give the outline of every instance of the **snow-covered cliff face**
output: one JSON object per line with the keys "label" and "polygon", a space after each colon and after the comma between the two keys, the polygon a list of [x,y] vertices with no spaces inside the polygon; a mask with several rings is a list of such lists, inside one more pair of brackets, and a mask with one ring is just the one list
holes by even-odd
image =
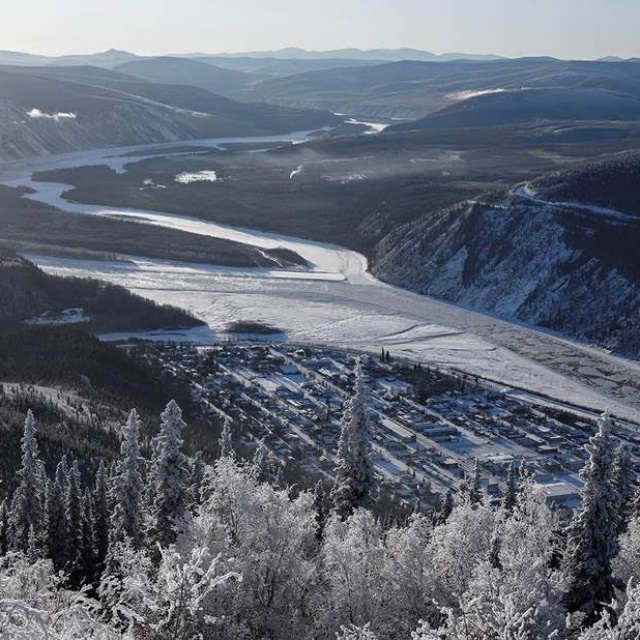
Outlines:
{"label": "snow-covered cliff face", "polygon": [[380,243],[374,257],[374,273],[383,280],[416,291],[503,316],[554,329],[575,337],[602,345],[624,354],[636,356],[640,350],[640,263],[634,250],[640,240],[640,221],[616,219],[587,208],[559,206],[535,200],[515,193],[489,202],[464,203],[443,211],[427,215],[420,220],[393,233]]}

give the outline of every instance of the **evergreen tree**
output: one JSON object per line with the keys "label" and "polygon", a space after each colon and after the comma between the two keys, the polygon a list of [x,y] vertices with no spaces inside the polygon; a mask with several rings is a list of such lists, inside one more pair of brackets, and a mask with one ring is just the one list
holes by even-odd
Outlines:
{"label": "evergreen tree", "polygon": [[438,511],[436,518],[436,524],[444,524],[448,519],[452,512],[454,507],[454,503],[453,490],[449,488],[441,505]]}
{"label": "evergreen tree", "polygon": [[67,531],[65,511],[65,497],[68,485],[68,469],[65,455],[57,466],[54,480],[49,483],[48,500],[48,526],[47,545],[48,555],[51,559],[56,571],[62,570],[66,562],[66,549]]}
{"label": "evergreen tree", "polygon": [[507,513],[511,513],[516,504],[518,488],[516,465],[512,460],[508,470],[506,483],[506,487],[502,502],[502,507]]}
{"label": "evergreen tree", "polygon": [[45,487],[42,482],[42,478],[36,434],[35,419],[30,409],[25,419],[23,436],[21,441],[22,463],[18,475],[19,483],[14,493],[11,506],[10,523],[12,546],[18,550],[27,551],[29,544],[29,533],[31,527],[36,540],[40,541],[45,535],[44,527],[45,517],[43,506],[45,491]]}
{"label": "evergreen tree", "polygon": [[134,549],[141,549],[143,541],[142,536],[141,517],[143,482],[140,470],[143,462],[138,441],[141,423],[135,408],[130,413],[128,418],[122,429],[121,458],[116,467],[115,472],[111,485],[111,497],[113,504],[113,512],[111,516],[111,529],[114,540],[123,541],[126,537]]}
{"label": "evergreen tree", "polygon": [[330,514],[330,511],[327,506],[328,497],[323,482],[319,479],[314,488],[314,505],[316,513],[316,537],[320,542],[323,538],[324,532],[327,520]]}
{"label": "evergreen tree", "polygon": [[106,466],[103,460],[101,460],[98,467],[95,478],[95,483],[92,497],[93,511],[93,530],[92,534],[96,565],[96,575],[100,575],[104,569],[104,565],[108,549],[109,541],[110,515],[108,493],[108,482]]}
{"label": "evergreen tree", "polygon": [[202,491],[204,487],[204,483],[206,471],[206,466],[203,460],[202,451],[197,451],[191,464],[189,480],[190,503],[193,511],[195,511],[202,503]]}
{"label": "evergreen tree", "polygon": [[614,489],[619,497],[620,505],[619,519],[617,531],[618,534],[622,533],[626,528],[632,514],[632,508],[635,492],[636,484],[635,475],[629,450],[625,447],[619,447],[616,451],[614,460],[613,473],[613,483]]}
{"label": "evergreen tree", "polygon": [[268,483],[271,481],[270,464],[270,453],[263,437],[259,441],[252,460],[252,469],[255,479],[260,483]]}
{"label": "evergreen tree", "polygon": [[231,421],[226,417],[223,422],[223,425],[219,441],[220,458],[224,458],[228,457],[235,458],[235,454],[232,441]]}
{"label": "evergreen tree", "polygon": [[83,577],[82,555],[83,547],[83,522],[84,518],[83,505],[83,495],[78,461],[74,460],[69,473],[67,489],[64,502],[65,510],[66,535],[65,562],[65,570],[68,574],[71,585],[76,587],[81,584]]}
{"label": "evergreen tree", "polygon": [[468,493],[470,502],[473,506],[479,504],[482,500],[482,495],[481,475],[479,462],[477,458],[475,458],[472,472],[470,480],[468,484]]}
{"label": "evergreen tree", "polygon": [[341,435],[338,447],[336,476],[331,495],[335,511],[340,517],[345,518],[357,508],[371,506],[374,487],[374,472],[371,457],[370,431],[366,413],[366,392],[363,378],[361,362],[358,360],[356,367],[355,388],[344,415]]}
{"label": "evergreen tree", "polygon": [[97,558],[93,535],[94,527],[93,502],[91,494],[88,487],[86,487],[83,495],[82,504],[82,537],[81,560],[80,568],[82,575],[82,581],[87,584],[94,584],[99,577],[97,570]]}
{"label": "evergreen tree", "polygon": [[570,583],[566,604],[571,611],[583,611],[589,621],[593,621],[604,604],[612,601],[615,583],[612,573],[612,561],[618,551],[616,532],[618,528],[620,501],[613,484],[614,446],[611,434],[611,419],[606,412],[599,421],[597,434],[591,438],[587,448],[589,458],[580,474],[583,483],[581,507],[576,511],[568,530],[567,567]]}
{"label": "evergreen tree", "polygon": [[186,425],[182,419],[182,414],[181,410],[175,401],[171,399],[161,416],[161,428],[153,446],[156,456],[154,463],[154,482],[153,527],[158,542],[163,546],[167,546],[174,542],[176,537],[175,528],[185,518],[188,500],[187,491],[187,461],[182,449],[182,433]]}

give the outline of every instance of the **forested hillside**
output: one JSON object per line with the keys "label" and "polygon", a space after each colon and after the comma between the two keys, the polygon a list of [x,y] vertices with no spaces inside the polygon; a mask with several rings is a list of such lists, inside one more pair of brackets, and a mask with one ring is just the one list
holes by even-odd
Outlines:
{"label": "forested hillside", "polygon": [[634,357],[640,352],[640,273],[637,251],[640,235],[639,209],[633,194],[637,192],[638,156],[632,153],[554,173],[512,190],[498,191],[452,207],[431,212],[390,234],[377,246],[374,272],[382,279],[409,289],[555,330],[605,347],[623,355]]}
{"label": "forested hillside", "polygon": [[[198,326],[202,323],[184,311],[171,307],[158,305],[133,294],[124,288],[92,280],[63,278],[46,274],[32,263],[5,248],[0,248],[0,327],[16,327],[23,323],[59,324],[67,322],[80,322],[86,329],[97,332],[110,332],[128,330],[140,330]],[[78,309],[77,314],[71,314],[65,319],[64,310]]]}

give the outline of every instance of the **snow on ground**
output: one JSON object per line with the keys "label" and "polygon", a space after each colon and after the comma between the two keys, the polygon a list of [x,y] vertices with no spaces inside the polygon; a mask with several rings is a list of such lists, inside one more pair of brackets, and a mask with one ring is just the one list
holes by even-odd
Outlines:
{"label": "snow on ground", "polygon": [[[486,317],[426,298],[385,286],[353,285],[347,282],[289,281],[267,278],[236,277],[209,267],[201,269],[194,265],[175,271],[165,271],[162,264],[149,261],[137,263],[135,268],[123,268],[121,263],[88,263],[78,260],[48,258],[39,262],[45,271],[67,276],[92,276],[124,286],[138,294],[162,304],[171,304],[187,309],[206,322],[208,327],[176,333],[152,332],[158,339],[183,340],[204,344],[227,338],[226,327],[231,320],[256,321],[281,327],[290,341],[297,343],[323,344],[378,353],[382,345],[392,353],[438,366],[451,367],[512,385],[520,386],[561,400],[602,410],[609,406],[616,415],[640,422],[640,411],[620,401],[604,397],[600,393],[477,335],[474,331]],[[125,338],[131,334],[121,334],[113,337]]]}
{"label": "snow on ground", "polygon": [[58,313],[49,311],[27,321],[27,324],[34,325],[54,325],[75,324],[90,322],[90,317],[86,315],[84,309],[80,308],[68,308],[70,309],[65,309]]}
{"label": "snow on ground", "polygon": [[182,172],[175,177],[175,181],[182,184],[188,184],[200,182],[218,182],[218,177],[216,171],[210,170],[204,170],[196,173]]}
{"label": "snow on ground", "polygon": [[[382,345],[396,355],[438,366],[450,367],[601,411],[609,406],[616,415],[640,422],[640,398],[633,391],[640,388],[640,366],[557,337],[383,284],[368,273],[365,257],[341,247],[245,229],[237,229],[205,221],[158,212],[138,211],[69,203],[61,197],[68,186],[31,182],[31,171],[57,167],[107,163],[122,168],[126,162],[117,155],[128,151],[110,149],[86,154],[67,154],[74,159],[56,157],[23,164],[13,163],[0,169],[0,182],[30,186],[37,192],[29,197],[69,211],[98,215],[125,217],[143,222],[250,244],[263,249],[286,248],[296,252],[310,264],[309,270],[285,271],[262,269],[235,269],[133,258],[130,262],[88,261],[32,256],[33,260],[50,273],[98,278],[121,285],[152,300],[185,308],[206,322],[209,326],[185,331],[141,333],[145,337],[190,341],[205,344],[228,337],[225,330],[230,321],[251,321],[281,327],[292,342],[330,345],[378,353]],[[598,365],[604,361],[622,380],[633,381],[626,396],[616,396],[608,385],[610,377],[597,375]],[[577,371],[588,363],[596,373],[591,376]],[[126,338],[132,334],[120,334],[114,337]]]}
{"label": "snow on ground", "polygon": [[33,119],[39,119],[52,120],[58,122],[61,120],[75,120],[77,117],[75,113],[69,112],[64,112],[48,113],[44,112],[37,108],[34,108],[27,112],[27,116]]}

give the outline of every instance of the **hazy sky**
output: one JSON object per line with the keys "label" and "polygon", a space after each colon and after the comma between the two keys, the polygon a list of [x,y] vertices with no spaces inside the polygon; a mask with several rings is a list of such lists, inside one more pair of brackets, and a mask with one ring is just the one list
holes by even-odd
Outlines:
{"label": "hazy sky", "polygon": [[309,49],[414,47],[438,53],[451,52],[495,53],[508,56],[547,55],[569,58],[597,58],[605,55],[640,56],[640,0],[224,0],[27,0],[3,0],[0,10],[0,49],[49,54],[83,53],[115,48],[142,54],[265,50],[296,46]]}

